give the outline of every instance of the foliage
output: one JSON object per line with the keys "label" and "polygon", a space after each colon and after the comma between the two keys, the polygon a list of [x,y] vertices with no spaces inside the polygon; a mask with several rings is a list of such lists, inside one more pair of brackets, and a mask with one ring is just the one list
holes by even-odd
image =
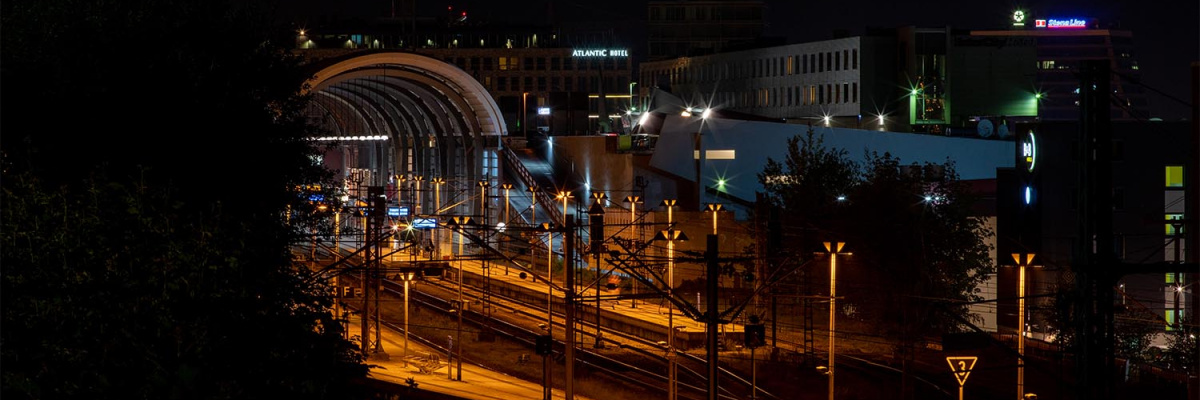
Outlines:
{"label": "foliage", "polygon": [[[900,160],[888,154],[869,153],[861,165],[849,160],[845,151],[826,148],[820,138],[810,131],[808,136],[790,139],[786,158],[782,164],[772,159],[759,177],[772,201],[781,208],[786,233],[797,239],[782,241],[793,245],[793,253],[802,255],[824,250],[818,243],[822,241],[843,241],[852,256],[839,258],[838,278],[839,292],[847,309],[853,309],[858,318],[872,323],[878,333],[909,343],[962,328],[953,315],[969,319],[966,302],[980,299],[975,289],[993,269],[985,240],[991,233],[971,211],[973,198],[955,172],[953,163],[916,165],[903,169]],[[828,275],[827,267],[815,271]]]}
{"label": "foliage", "polygon": [[277,27],[257,2],[171,0],[151,2],[62,1],[10,1],[2,4],[4,106],[3,174],[0,180],[0,261],[3,265],[0,389],[5,398],[334,398],[352,395],[350,381],[366,375],[366,367],[327,309],[331,306],[325,285],[294,266],[288,246],[301,236],[283,217],[287,211],[305,211],[312,206],[292,189],[329,178],[310,158],[315,155],[301,111],[307,99],[297,94],[305,76],[299,59],[288,55],[270,35]]}
{"label": "foliage", "polygon": [[1176,370],[1196,375],[1196,368],[1200,368],[1200,343],[1197,339],[1197,326],[1195,320],[1189,317],[1184,317],[1180,324],[1181,329],[1174,329],[1166,332],[1167,338],[1167,348],[1165,352],[1165,358],[1170,368]]}

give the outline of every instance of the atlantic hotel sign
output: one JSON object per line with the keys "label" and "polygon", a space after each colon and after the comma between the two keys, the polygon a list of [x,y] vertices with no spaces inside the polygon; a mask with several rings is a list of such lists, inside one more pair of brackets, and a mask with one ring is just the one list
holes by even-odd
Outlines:
{"label": "atlantic hotel sign", "polygon": [[628,57],[628,50],[624,49],[575,49],[572,53],[572,57]]}

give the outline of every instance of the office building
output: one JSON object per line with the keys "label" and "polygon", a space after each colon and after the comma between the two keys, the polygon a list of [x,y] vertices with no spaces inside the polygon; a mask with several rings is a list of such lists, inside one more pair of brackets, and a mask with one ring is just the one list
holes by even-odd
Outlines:
{"label": "office building", "polygon": [[718,53],[757,41],[762,37],[766,25],[764,20],[767,7],[762,0],[726,0],[722,1],[650,1],[648,8],[648,59],[652,61],[679,57]]}
{"label": "office building", "polygon": [[1030,41],[1036,46],[1036,85],[1040,95],[1040,119],[1048,121],[1066,121],[1077,120],[1079,115],[1078,94],[1079,79],[1074,75],[1082,61],[1093,60],[1108,60],[1113,75],[1110,83],[1114,99],[1110,112],[1112,121],[1147,120],[1152,117],[1148,113],[1148,104],[1144,89],[1135,83],[1142,75],[1133,52],[1133,35],[1131,31],[1106,27],[1096,20],[1088,18],[1038,17],[1021,12],[1022,21],[1002,30],[975,30],[970,32],[971,36],[979,37],[1015,39]]}

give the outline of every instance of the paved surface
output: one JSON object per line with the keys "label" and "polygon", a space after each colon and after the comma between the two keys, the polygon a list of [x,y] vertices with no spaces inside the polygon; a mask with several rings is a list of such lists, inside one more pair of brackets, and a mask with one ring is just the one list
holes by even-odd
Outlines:
{"label": "paved surface", "polygon": [[[440,356],[440,366],[428,373],[422,372],[418,366],[422,364],[429,365],[431,349],[415,341],[410,341],[408,348],[410,361],[407,366],[400,354],[403,350],[403,334],[386,328],[381,331],[383,339],[383,347],[389,355],[389,360],[368,360],[366,364],[378,366],[370,370],[369,378],[405,385],[407,378],[413,378],[421,389],[468,399],[488,400],[535,399],[543,399],[543,389],[540,383],[526,381],[476,365],[463,364],[462,381],[451,380],[447,376],[446,360],[444,355]],[[554,399],[565,399],[565,392],[555,388],[552,392]],[[350,332],[357,332],[360,326],[353,321],[350,325]],[[576,394],[575,399],[590,400]]]}
{"label": "paved surface", "polygon": [[[653,299],[638,300],[635,308],[631,300],[611,301],[602,301],[603,310],[607,313],[616,313],[646,321],[655,324],[661,325],[664,332],[668,324],[668,308],[664,301]],[[505,276],[503,264],[496,263],[491,268],[491,279],[525,287],[531,290],[544,293],[547,286],[541,278],[545,274],[539,275],[536,281],[527,276],[525,280],[519,277],[520,271],[513,267],[509,267],[510,273]],[[685,317],[677,308],[674,312],[674,324],[676,328],[692,332],[704,332],[705,326],[701,323]],[[461,265],[466,271],[477,274],[482,274],[482,268],[479,261],[450,261],[451,268],[457,268]],[[579,294],[580,298],[586,303],[585,310],[594,306],[596,292],[593,288]],[[725,332],[741,331],[741,326],[736,324],[725,324]],[[601,296],[617,295],[618,291],[601,290]],[[562,302],[562,292],[556,291],[554,296],[557,302]],[[562,285],[561,277],[554,277],[555,284]],[[639,293],[644,293],[650,290],[643,287]]]}

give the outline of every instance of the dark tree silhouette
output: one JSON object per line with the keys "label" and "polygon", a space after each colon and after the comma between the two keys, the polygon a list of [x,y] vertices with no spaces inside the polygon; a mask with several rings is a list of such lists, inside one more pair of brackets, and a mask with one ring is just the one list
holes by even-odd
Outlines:
{"label": "dark tree silhouette", "polygon": [[[905,165],[889,154],[868,153],[862,165],[849,160],[845,150],[827,148],[811,130],[808,135],[791,138],[784,161],[771,160],[759,177],[772,204],[780,209],[784,251],[806,259],[823,250],[820,241],[844,241],[852,256],[839,259],[838,279],[839,313],[864,322],[875,334],[891,342],[902,360],[910,359],[916,347],[928,340],[939,341],[941,334],[964,329],[958,318],[972,319],[966,302],[979,300],[976,287],[994,271],[986,238],[992,234],[982,219],[971,212],[974,199],[955,172],[953,163]],[[828,282],[829,270],[822,263],[803,272],[814,275],[812,282]],[[814,293],[827,293],[827,286],[816,286]]]}
{"label": "dark tree silhouette", "polygon": [[328,178],[313,161],[299,90],[305,76],[299,62],[272,35],[279,28],[262,2],[168,0],[107,2],[67,0],[6,2],[1,7],[3,49],[0,76],[4,81],[0,189],[0,261],[3,265],[0,389],[4,398],[338,398],[354,396],[355,380],[364,377],[367,369],[330,314],[326,286],[295,265],[289,248],[300,232],[284,222],[286,211],[304,211],[308,204],[294,188]]}

